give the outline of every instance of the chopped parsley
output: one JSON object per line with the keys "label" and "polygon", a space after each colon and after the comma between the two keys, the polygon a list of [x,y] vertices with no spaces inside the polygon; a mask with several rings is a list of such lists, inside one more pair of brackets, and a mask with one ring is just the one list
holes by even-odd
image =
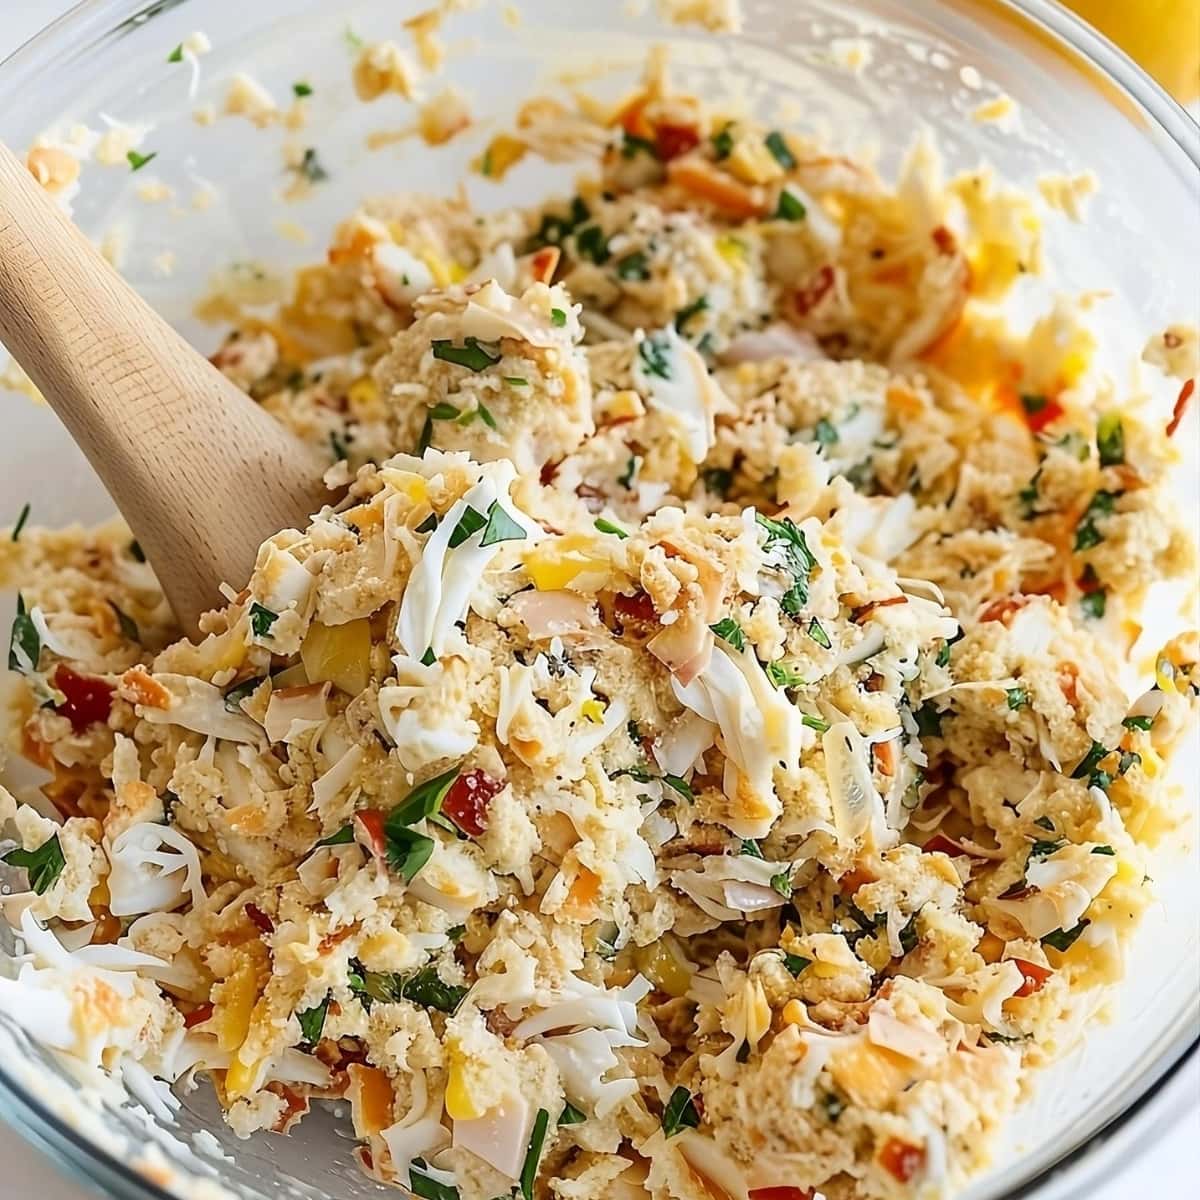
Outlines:
{"label": "chopped parsley", "polygon": [[30,888],[38,895],[43,895],[56,881],[65,867],[65,861],[59,836],[56,832],[39,847],[31,851],[19,848],[8,851],[0,860],[10,865],[27,869]]}
{"label": "chopped parsley", "polygon": [[919,940],[919,935],[916,927],[918,914],[915,912],[899,933],[899,940],[903,954],[907,954],[917,947]]}
{"label": "chopped parsley", "polygon": [[695,799],[694,794],[689,783],[677,775],[667,774],[662,775],[662,783],[670,787],[685,799],[690,801]]}
{"label": "chopped parsley", "polygon": [[175,47],[167,57],[166,61],[169,63],[179,63],[183,61],[184,54],[183,45],[182,42]]}
{"label": "chopped parsley", "polygon": [[548,245],[560,245],[578,227],[589,220],[591,215],[587,205],[579,196],[572,198],[569,215],[565,216],[550,214],[544,215],[538,229],[531,239],[531,249],[535,249]]}
{"label": "chopped parsley", "polygon": [[789,147],[782,133],[777,130],[772,130],[765,138],[766,147],[779,164],[786,170],[790,170],[796,166],[796,160]]}
{"label": "chopped parsley", "polygon": [[314,1047],[320,1041],[331,998],[327,995],[321,1003],[296,1015],[301,1028],[303,1046]]}
{"label": "chopped parsley", "polygon": [[1122,722],[1123,726],[1131,730],[1149,731],[1152,728],[1154,717],[1146,715],[1135,715],[1124,718]]}
{"label": "chopped parsley", "polygon": [[432,666],[437,661],[437,657],[434,653],[432,647],[428,647],[418,662],[425,666]]}
{"label": "chopped parsley", "polygon": [[10,540],[14,543],[18,542],[31,511],[31,504],[27,501],[23,506],[20,512],[17,520],[12,529]]}
{"label": "chopped parsley", "polygon": [[1101,743],[1093,741],[1092,746],[1072,772],[1071,779],[1089,779],[1089,786],[1100,775],[1105,774],[1097,770],[1100,762],[1112,752]]}
{"label": "chopped parsley", "polygon": [[629,537],[629,533],[618,525],[603,517],[595,519],[594,526],[599,532],[613,535],[623,540]]}
{"label": "chopped parsley", "polygon": [[709,302],[706,294],[702,294],[676,312],[674,319],[674,326],[677,332],[683,333],[688,322],[696,315],[708,310]]}
{"label": "chopped parsley", "polygon": [[670,380],[673,376],[668,340],[662,335],[648,335],[638,345],[638,354],[645,371],[649,374],[665,380]]}
{"label": "chopped parsley", "polygon": [[1107,413],[1098,420],[1096,436],[1100,467],[1124,464],[1125,460],[1125,438],[1123,424],[1118,413]]}
{"label": "chopped parsley", "polygon": [[269,677],[265,675],[259,675],[250,678],[231,688],[223,696],[225,707],[232,712],[241,712],[241,701],[249,698]]}
{"label": "chopped parsley", "polygon": [[711,141],[715,157],[719,161],[729,157],[734,147],[734,141],[731,124],[727,124],[718,132],[712,136]]}
{"label": "chopped parsley", "polygon": [[[609,261],[611,254],[606,237],[600,225],[590,225],[575,234],[576,247],[580,256],[589,260],[597,265],[602,265]],[[556,324],[562,324],[556,320]]]}
{"label": "chopped parsley", "polygon": [[1096,619],[1103,618],[1106,612],[1107,604],[1107,591],[1103,588],[1096,588],[1083,596],[1080,601],[1080,607],[1085,616]]}
{"label": "chopped parsley", "polygon": [[438,814],[447,793],[459,777],[460,768],[456,767],[419,785],[389,814],[385,824],[385,833],[390,833],[391,827],[405,827]]}
{"label": "chopped parsley", "polygon": [[761,860],[764,858],[760,846],[752,839],[741,839],[739,847],[739,855]]}
{"label": "chopped parsley", "polygon": [[352,822],[348,822],[332,834],[320,840],[314,844],[313,849],[330,846],[353,844],[354,838],[354,831]]}
{"label": "chopped parsley", "polygon": [[12,636],[8,642],[8,670],[15,671],[19,674],[33,674],[37,669],[37,663],[42,657],[42,636],[38,632],[33,620],[25,610],[25,597],[17,592],[17,616],[12,618]]}
{"label": "chopped parsley", "polygon": [[253,602],[250,609],[250,622],[253,634],[259,638],[267,638],[272,636],[271,629],[275,622],[279,619],[279,615],[257,602]]}
{"label": "chopped parsley", "polygon": [[556,307],[551,309],[551,322],[556,327],[564,327],[566,323],[566,312],[562,309]]}
{"label": "chopped parsley", "polygon": [[823,733],[828,731],[830,727],[829,723],[821,718],[805,713],[801,713],[801,720],[803,725],[814,730],[819,733]]}
{"label": "chopped parsley", "polygon": [[[764,548],[781,554],[784,568],[792,579],[792,585],[784,594],[780,601],[783,611],[793,617],[797,617],[802,607],[808,601],[808,579],[816,561],[808,547],[804,533],[787,516],[781,521],[766,517],[756,511],[755,520],[767,533]],[[811,625],[809,632],[813,637]]]}
{"label": "chopped parsley", "polygon": [[311,85],[305,81],[295,81],[292,86],[293,93],[298,98],[305,98],[313,95],[313,89]]}
{"label": "chopped parsley", "polygon": [[805,204],[786,187],[781,190],[774,215],[776,219],[792,222],[803,220],[807,212]]}
{"label": "chopped parsley", "polygon": [[783,962],[785,967],[793,977],[798,977],[807,967],[811,965],[812,960],[806,957],[785,952],[783,955]]}
{"label": "chopped parsley", "polygon": [[792,894],[791,875],[790,869],[771,875],[770,882],[771,888],[786,899],[790,899]]}
{"label": "chopped parsley", "polygon": [[1079,923],[1069,930],[1058,929],[1040,939],[1042,944],[1063,952],[1069,949],[1079,937],[1090,923],[1089,919],[1083,918]]}
{"label": "chopped parsley", "polygon": [[650,279],[650,272],[646,254],[641,251],[634,251],[618,260],[616,266],[616,273],[619,279],[629,281],[644,281]]}
{"label": "chopped parsley", "polygon": [[1017,493],[1017,498],[1022,519],[1030,520],[1039,515],[1036,505],[1039,497],[1039,482],[1043,468],[1039,467],[1026,486]]}
{"label": "chopped parsley", "polygon": [[942,714],[931,702],[926,702],[912,712],[919,736],[942,736]]}
{"label": "chopped parsley", "polygon": [[1028,706],[1030,702],[1027,690],[1022,687],[1015,687],[1006,690],[1006,697],[1007,707],[1014,712]]}
{"label": "chopped parsley", "polygon": [[415,1157],[410,1165],[408,1190],[421,1200],[461,1200],[460,1193],[456,1186],[442,1183],[426,1173],[429,1168],[423,1159]]}
{"label": "chopped parsley", "polygon": [[727,617],[710,626],[710,630],[717,636],[732,646],[735,650],[743,651],[746,645],[744,632],[739,624],[732,617]]}
{"label": "chopped parsley", "polygon": [[310,183],[317,183],[329,179],[329,173],[320,162],[315,148],[309,146],[304,152],[301,160],[296,169],[299,174]]}
{"label": "chopped parsley", "polygon": [[525,529],[515,521],[497,500],[489,506],[487,523],[480,545],[486,547],[507,541],[524,539],[526,535]]}
{"label": "chopped parsley", "polygon": [[349,454],[347,446],[336,430],[329,431],[329,439],[331,451],[335,462],[349,459]]}
{"label": "chopped parsley", "polygon": [[646,139],[624,131],[621,149],[622,158],[632,159],[639,153],[647,153],[651,158],[658,159],[657,149],[654,143]]}
{"label": "chopped parsley", "polygon": [[1119,494],[1101,489],[1094,494],[1084,514],[1076,528],[1074,547],[1075,552],[1085,551],[1097,545],[1105,539],[1096,526],[1096,519],[1113,514],[1115,501]]}
{"label": "chopped parsley", "polygon": [[795,666],[781,661],[767,663],[765,669],[769,679],[775,687],[783,689],[804,686],[807,682],[801,675]]}
{"label": "chopped parsley", "polygon": [[1039,861],[1049,857],[1061,849],[1067,844],[1065,839],[1057,838],[1052,840],[1048,839],[1039,839],[1034,841],[1029,849],[1028,861]]}
{"label": "chopped parsley", "polygon": [[157,156],[157,152],[152,152],[148,155],[144,155],[132,149],[127,152],[126,157],[132,171],[136,172],[153,160]]}
{"label": "chopped parsley", "polygon": [[510,386],[521,387],[525,387],[529,386],[529,381],[522,377],[504,376],[502,381]]}
{"label": "chopped parsley", "polygon": [[451,340],[435,340],[431,342],[433,358],[466,368],[477,373],[500,361],[502,356],[497,349],[469,335],[462,346],[455,345]]}
{"label": "chopped parsley", "polygon": [[569,1102],[565,1102],[562,1111],[557,1120],[557,1126],[566,1126],[583,1123],[588,1119],[586,1114]]}
{"label": "chopped parsley", "polygon": [[822,446],[826,447],[834,445],[840,440],[838,432],[835,426],[825,418],[820,418],[814,428],[814,438]]}
{"label": "chopped parsley", "polygon": [[618,476],[617,481],[620,485],[627,489],[632,490],[636,476],[642,460],[639,456],[631,455],[627,462],[624,472]]}
{"label": "chopped parsley", "polygon": [[828,635],[816,617],[813,617],[810,622],[807,631],[808,636],[819,645],[828,650],[832,648],[832,645]]}
{"label": "chopped parsley", "polygon": [[411,883],[431,857],[434,846],[434,839],[416,832],[402,825],[398,824],[391,828],[385,828],[387,849],[387,858],[389,866],[407,882]]}
{"label": "chopped parsley", "polygon": [[699,1116],[689,1090],[681,1085],[674,1089],[665,1106],[662,1117],[662,1126],[665,1136],[669,1138],[685,1128],[697,1128],[699,1124]]}
{"label": "chopped parsley", "polygon": [[1021,404],[1024,411],[1027,415],[1035,415],[1044,410],[1048,402],[1048,397],[1038,394],[1021,394],[1020,399]]}
{"label": "chopped parsley", "polygon": [[1093,847],[1090,853],[1094,855],[1115,856],[1115,851],[1112,846],[1105,844],[1101,844]]}
{"label": "chopped parsley", "polygon": [[356,970],[359,985],[351,984],[351,989],[361,1000],[364,995],[371,1001],[396,1003],[407,1000],[421,1007],[453,1015],[468,991],[467,987],[445,983],[437,973],[436,968],[431,965],[410,974],[387,972],[374,972],[363,969]]}
{"label": "chopped parsley", "polygon": [[520,1188],[523,1200],[534,1200],[534,1189],[539,1163],[543,1149],[549,1121],[548,1110],[538,1109],[520,1176]]}

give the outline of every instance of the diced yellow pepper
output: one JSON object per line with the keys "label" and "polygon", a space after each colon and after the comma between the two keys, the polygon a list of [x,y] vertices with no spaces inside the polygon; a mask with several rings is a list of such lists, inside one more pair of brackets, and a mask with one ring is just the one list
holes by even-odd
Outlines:
{"label": "diced yellow pepper", "polygon": [[473,1120],[483,1115],[485,1110],[479,1108],[472,1096],[464,1064],[457,1054],[452,1054],[449,1069],[445,1098],[446,1111],[453,1120]]}
{"label": "diced yellow pepper", "polygon": [[536,589],[540,591],[562,590],[587,572],[605,572],[608,566],[607,559],[595,555],[595,540],[587,534],[568,534],[560,537],[546,539],[530,549],[524,557],[524,564]]}
{"label": "diced yellow pepper", "polygon": [[715,246],[719,255],[732,265],[739,266],[743,264],[746,254],[746,248],[744,242],[732,235],[722,234],[715,239]]}
{"label": "diced yellow pepper", "polygon": [[638,969],[658,990],[674,997],[685,996],[691,983],[691,976],[688,970],[665,940],[661,939],[651,944],[634,950],[634,961]]}
{"label": "diced yellow pepper", "polygon": [[355,696],[364,691],[369,684],[371,640],[369,620],[364,617],[339,625],[327,626],[319,622],[312,622],[301,646],[301,659],[310,682],[317,683],[328,681],[349,695]]}
{"label": "diced yellow pepper", "polygon": [[242,1046],[249,1030],[252,1013],[259,994],[258,964],[248,959],[239,965],[236,970],[216,988],[214,1023],[219,1049],[234,1053]]}
{"label": "diced yellow pepper", "polygon": [[585,719],[594,724],[602,724],[605,710],[603,702],[595,698],[591,698],[581,703],[581,712]]}
{"label": "diced yellow pepper", "polygon": [[526,143],[507,134],[500,134],[493,138],[481,156],[472,163],[474,169],[487,178],[497,181],[502,180],[508,171],[525,156],[527,149]]}
{"label": "diced yellow pepper", "polygon": [[347,395],[350,405],[356,409],[374,409],[379,399],[379,389],[374,379],[368,375],[364,375],[355,380],[348,388]]}
{"label": "diced yellow pepper", "polygon": [[252,1089],[254,1079],[262,1060],[256,1060],[248,1064],[235,1055],[226,1073],[225,1080],[225,1089],[227,1101],[232,1102],[249,1094]]}

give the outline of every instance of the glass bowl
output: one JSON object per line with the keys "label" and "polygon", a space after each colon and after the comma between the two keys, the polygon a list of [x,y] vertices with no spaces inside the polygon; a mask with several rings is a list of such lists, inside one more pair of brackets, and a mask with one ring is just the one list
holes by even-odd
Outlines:
{"label": "glass bowl", "polygon": [[[662,27],[649,12],[632,18],[619,1],[525,0],[518,26],[495,3],[456,14],[448,21],[446,78],[471,95],[478,127],[434,151],[410,139],[368,151],[365,135],[412,121],[398,96],[367,107],[353,101],[347,39],[389,37],[429,1],[227,0],[86,0],[0,66],[0,135],[18,149],[48,127],[101,126],[104,118],[153,123],[144,147],[159,157],[140,174],[86,165],[74,216],[92,237],[123,243],[122,270],[153,304],[204,350],[215,348],[219,333],[194,321],[190,311],[216,266],[256,259],[283,271],[319,254],[328,231],[364,194],[409,189],[444,193],[455,187],[493,124],[567,68],[611,93],[636,74],[651,40],[670,41],[681,76],[698,88],[739,86],[749,105],[773,112],[786,99],[805,127],[837,132],[844,145],[875,153],[886,174],[921,127],[933,130],[951,170],[990,160],[1008,180],[1031,189],[1042,172],[1094,170],[1103,184],[1086,225],[1057,224],[1047,239],[1059,287],[1115,291],[1120,312],[1110,349],[1132,357],[1147,334],[1174,320],[1197,320],[1196,264],[1200,261],[1200,129],[1128,59],[1066,11],[1042,0],[805,0],[748,0],[744,31],[737,39]],[[1031,1195],[1047,1198],[1089,1194],[1114,1166],[1141,1152],[1194,1102],[1200,961],[1200,883],[1192,852],[1185,850],[1156,874],[1162,899],[1133,944],[1112,1021],[1091,1020],[1086,1041],[1037,1077],[991,1172],[971,1187],[972,1200]],[[159,1200],[166,1195],[356,1199],[380,1190],[353,1165],[345,1119],[335,1109],[311,1114],[300,1137],[237,1140],[219,1119],[211,1090],[201,1086],[166,1123],[89,1080],[74,1079],[0,1015],[0,1114],[74,1173],[124,1200]],[[14,514],[27,499],[39,524],[99,520],[112,512],[100,484],[48,409],[5,396],[6,436],[0,448],[0,510]],[[300,79],[314,86],[310,122],[302,134],[257,130],[241,120],[202,126],[192,117],[238,70],[250,70],[278,97]],[[282,140],[290,135],[318,149],[331,180],[301,204],[285,203]],[[548,168],[499,187],[473,176],[467,188],[482,207],[529,200],[569,181],[570,170]],[[194,98],[187,65],[167,62],[170,50],[196,29],[212,39]],[[1020,115],[1008,126],[973,121],[973,109],[1002,92],[1014,98]],[[862,38],[871,60],[859,74],[847,71],[829,51],[839,38]],[[1194,446],[1179,501],[1197,512]],[[156,204],[137,199],[137,188],[152,182],[170,189]],[[1181,775],[1195,800],[1196,746],[1191,746]],[[0,921],[0,949],[12,951],[11,931]]]}

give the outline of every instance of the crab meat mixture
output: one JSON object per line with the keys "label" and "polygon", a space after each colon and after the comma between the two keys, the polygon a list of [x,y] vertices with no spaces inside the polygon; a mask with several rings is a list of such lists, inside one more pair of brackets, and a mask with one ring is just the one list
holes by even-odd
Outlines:
{"label": "crab meat mixture", "polygon": [[[1190,383],[1172,420],[1100,371],[1086,300],[1061,300],[1017,334],[996,313],[1013,288],[1041,270],[1041,210],[983,169],[945,180],[927,143],[914,146],[895,182],[801,135],[733,116],[676,89],[656,57],[640,89],[614,109],[533,103],[475,164],[492,177],[571,141],[597,158],[573,197],[480,216],[462,200],[410,195],[368,201],[336,230],[325,261],[301,271],[275,313],[224,306],[234,325],[213,361],[267,410],[329,456],[341,500],[270,540],[192,640],[181,638],[145,557],[124,527],[13,530],[0,544],[0,570],[21,593],[9,651],[11,744],[45,780],[0,800],[14,889],[3,904],[27,951],[0,989],[0,1007],[43,1044],[116,1077],[168,1117],[180,1087],[212,1086],[235,1133],[296,1132],[314,1101],[345,1101],[366,1172],[419,1198],[551,1200],[872,1200],[953,1193],[985,1165],[1031,1071],[1073,1044],[1121,973],[1122,945],[1153,897],[1146,851],[1175,821],[1164,761],[1192,720],[1200,678],[1194,634],[1148,650],[1138,616],[1148,585],[1194,572],[1193,543],[1166,490]],[[1196,373],[1196,332],[1176,326],[1152,341],[1143,372],[1177,388]],[[1130,700],[1117,675],[1136,642],[1146,689]]]}

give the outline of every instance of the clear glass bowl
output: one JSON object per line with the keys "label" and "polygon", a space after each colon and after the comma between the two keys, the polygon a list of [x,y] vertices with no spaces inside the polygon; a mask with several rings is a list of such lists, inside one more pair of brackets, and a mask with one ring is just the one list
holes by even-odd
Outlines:
{"label": "clear glass bowl", "polygon": [[[1171,320],[1197,318],[1196,264],[1200,261],[1200,129],[1127,58],[1057,5],[1039,0],[862,0],[749,0],[743,36],[719,41],[697,31],[664,31],[649,14],[632,20],[619,1],[525,0],[520,28],[507,24],[497,3],[449,20],[446,77],[471,95],[474,113],[501,119],[563,68],[606,68],[606,80],[588,85],[612,91],[636,72],[649,41],[670,37],[682,75],[699,87],[741,81],[749,101],[772,112],[781,97],[793,101],[802,125],[829,130],[854,149],[874,147],[887,172],[922,126],[934,130],[951,170],[990,160],[1009,180],[1029,188],[1044,171],[1095,170],[1103,185],[1086,226],[1057,225],[1049,250],[1063,288],[1110,288],[1120,296],[1122,351]],[[215,266],[253,258],[287,269],[319,253],[329,229],[365,193],[407,189],[448,192],[487,135],[487,124],[435,151],[411,140],[372,153],[364,147],[368,131],[402,127],[412,115],[399,98],[359,106],[350,91],[347,28],[369,40],[400,35],[400,21],[429,0],[329,4],[324,0],[86,0],[0,67],[0,104],[6,141],[19,148],[51,124],[100,126],[101,115],[155,125],[145,145],[159,158],[140,174],[88,165],[74,215],[93,237],[124,231],[124,272],[164,314],[207,350],[217,334],[194,323],[189,311]],[[1044,1199],[1087,1194],[1114,1167],[1145,1148],[1194,1101],[1200,965],[1200,878],[1187,854],[1156,874],[1162,898],[1132,949],[1114,1021],[1092,1020],[1086,1043],[1038,1078],[993,1171],[972,1187],[973,1200],[1036,1194]],[[0,1114],[76,1174],[127,1200],[161,1199],[165,1187],[200,1197],[217,1181],[237,1197],[363,1197],[378,1191],[352,1164],[345,1126],[334,1112],[312,1114],[299,1136],[238,1141],[221,1123],[209,1088],[193,1091],[169,1127],[84,1088],[0,1017]],[[0,447],[0,509],[14,513],[26,498],[43,524],[98,520],[112,511],[103,489],[48,409],[4,396],[7,436]],[[302,205],[283,203],[282,130],[260,131],[233,119],[202,128],[191,117],[197,105],[223,96],[223,80],[248,68],[280,98],[301,78],[316,90],[302,144],[318,147],[332,180]],[[475,201],[490,206],[531,199],[569,174],[551,169],[516,186],[469,183]],[[196,28],[212,39],[196,99],[188,96],[188,66],[167,63],[169,51]],[[871,64],[858,76],[836,65],[827,51],[833,38],[854,36],[871,45]],[[999,91],[1020,106],[1015,130],[972,121],[969,113]],[[171,187],[174,198],[148,205],[133,194],[154,177]],[[218,185],[218,202],[200,209],[191,198],[210,181]],[[280,235],[281,220],[311,232],[307,247]],[[1195,507],[1194,464],[1181,502]],[[1193,799],[1198,775],[1193,754],[1185,776]],[[174,272],[162,278],[160,254],[175,254]],[[0,947],[11,951],[11,933],[0,921]]]}

